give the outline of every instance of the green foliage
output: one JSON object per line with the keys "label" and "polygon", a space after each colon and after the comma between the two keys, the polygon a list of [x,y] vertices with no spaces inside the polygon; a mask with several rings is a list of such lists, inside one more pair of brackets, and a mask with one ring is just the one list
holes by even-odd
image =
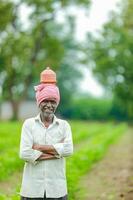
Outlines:
{"label": "green foliage", "polygon": [[[66,67],[73,71],[74,64],[80,63],[80,59],[76,55],[80,49],[76,47],[78,43],[73,37],[74,33],[74,26],[75,22],[74,17],[71,17],[70,14],[66,14],[65,20],[64,24],[57,22],[56,16],[59,12],[72,5],[79,7],[80,5],[84,7],[90,3],[89,1],[80,1],[82,0],[74,1],[71,0],[67,1],[53,1],[49,0],[45,1],[40,0],[36,1],[30,0],[23,0],[18,2],[2,1],[0,7],[0,34],[1,38],[0,45],[0,77],[3,76],[3,78],[0,84],[0,89],[2,92],[2,100],[9,100],[12,106],[14,115],[13,118],[17,118],[19,103],[24,100],[32,94],[29,91],[32,87],[34,83],[39,82],[40,73],[45,67],[50,65],[54,70],[59,71],[60,66],[62,65]],[[31,10],[28,19],[29,25],[28,29],[24,27],[21,19],[19,13],[19,9],[24,5]],[[69,61],[68,63],[65,59],[71,59],[73,55],[75,58],[72,66]],[[70,81],[72,77],[70,75],[69,79]],[[73,52],[72,56],[67,56],[71,54]],[[72,78],[76,80],[76,76]]]}
{"label": "green foliage", "polygon": [[131,19],[133,18],[133,0],[129,0],[125,2],[121,0],[121,6],[119,6],[119,11],[112,13],[109,21],[105,25],[97,38],[91,37],[89,38],[91,42],[91,55],[93,60],[95,64],[93,70],[95,74],[98,78],[101,83],[104,84],[107,89],[112,89],[114,96],[115,103],[121,108],[121,112],[123,113],[125,112],[129,119],[133,119],[133,86],[132,82],[133,78],[133,62],[132,55],[133,51],[132,28],[132,23]]}
{"label": "green foliage", "polygon": [[[67,174],[69,194],[69,199],[74,200],[74,197],[77,190],[78,182],[81,176],[83,175],[92,167],[93,163],[97,162],[106,152],[109,145],[118,139],[120,135],[126,131],[127,127],[125,124],[99,123],[90,123],[82,121],[70,121],[72,128],[74,144],[75,144],[74,153],[73,157],[67,158]],[[21,161],[18,156],[19,148],[20,132],[20,128],[23,123],[13,122],[12,123],[2,122],[0,128],[0,159],[2,166],[0,169],[0,181],[4,180],[8,180],[12,175],[12,173],[18,170],[22,169],[24,162]],[[19,198],[18,191],[19,193],[20,183],[16,183],[16,190],[15,194],[10,195],[6,195],[0,192],[0,199],[7,200],[18,200]]]}
{"label": "green foliage", "polygon": [[[75,109],[75,112],[77,112],[78,107],[79,108],[81,113],[83,113],[83,119],[106,119],[109,113],[110,108],[111,106],[111,102],[109,100],[99,99],[89,98],[91,99],[84,99],[81,101],[77,101],[77,109]],[[79,112],[78,117],[80,117],[80,113]],[[76,117],[76,113],[75,113],[75,117]]]}
{"label": "green foliage", "polygon": [[[109,122],[107,126],[103,125],[103,126],[99,123],[98,122],[94,122],[80,121],[70,121],[72,128],[73,136],[73,140],[74,144],[79,144],[89,138],[89,140],[92,136],[93,138],[95,134],[95,137],[98,132],[99,134],[99,128],[101,131],[105,131],[105,129],[106,129],[109,124],[110,126]],[[89,127],[88,131],[87,128],[87,127]]]}
{"label": "green foliage", "polygon": [[1,122],[0,131],[0,175],[0,181],[4,180],[10,176],[11,176],[11,174],[21,167],[22,167],[22,163],[19,158],[18,155],[19,154],[18,150],[20,138],[20,131],[21,123],[15,122],[10,123],[6,122]]}
{"label": "green foliage", "polygon": [[113,116],[116,120],[118,118],[112,114],[111,115],[112,105],[112,100],[106,99],[101,99],[88,97],[84,97],[84,98],[73,99],[73,102],[72,100],[71,104],[68,109],[66,109],[65,113],[65,117],[75,119],[92,120],[105,120],[113,118]]}
{"label": "green foliage", "polygon": [[91,120],[98,120],[102,121],[113,120],[124,121],[128,121],[129,119],[129,118],[126,111],[120,106],[119,102],[114,101],[114,99],[99,98],[95,98],[89,97],[85,96],[87,97],[83,97],[76,99],[74,97],[69,107],[64,107],[66,108],[64,112],[61,112],[62,116],[63,116],[66,118],[74,119]]}
{"label": "green foliage", "polygon": [[10,21],[13,22],[15,15],[14,17],[13,10],[13,3],[10,2],[12,1],[7,1],[1,0],[0,5],[0,15],[3,17],[0,17],[0,32],[4,30],[5,30],[5,29],[9,24]]}

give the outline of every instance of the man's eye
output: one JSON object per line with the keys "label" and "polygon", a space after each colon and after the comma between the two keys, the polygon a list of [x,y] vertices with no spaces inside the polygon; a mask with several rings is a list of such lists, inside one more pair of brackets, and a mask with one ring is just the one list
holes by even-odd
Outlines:
{"label": "man's eye", "polygon": [[51,101],[52,105],[53,104],[57,103],[55,101]]}

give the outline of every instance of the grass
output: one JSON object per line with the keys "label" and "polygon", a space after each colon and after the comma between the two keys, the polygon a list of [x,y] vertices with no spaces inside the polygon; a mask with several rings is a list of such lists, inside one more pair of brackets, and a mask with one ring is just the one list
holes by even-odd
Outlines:
{"label": "grass", "polygon": [[18,157],[18,151],[19,147],[20,135],[21,125],[23,124],[16,122],[2,122],[0,126],[0,181],[2,181],[9,177],[12,173],[16,171],[16,169],[18,169],[22,167],[23,163]]}
{"label": "grass", "polygon": [[[77,190],[77,185],[80,178],[83,175],[90,169],[92,165],[100,159],[106,152],[109,145],[113,143],[117,139],[118,139],[121,134],[124,133],[127,128],[126,124],[120,124],[116,125],[112,123],[91,123],[80,121],[71,121],[72,130],[73,134],[73,139],[75,147],[75,151],[73,156],[67,159],[67,175],[69,195],[70,200],[75,200],[75,195],[74,195]],[[17,171],[22,169],[24,162],[20,160],[18,156],[19,148],[20,135],[22,123],[20,122],[2,122],[0,128],[0,181],[7,180],[10,178],[11,174]],[[0,200],[18,200],[19,198],[18,194],[14,194],[11,196],[6,196],[3,192],[0,196]],[[19,191],[19,183],[17,183],[15,187],[16,187],[16,193]],[[77,144],[78,148],[76,149]],[[82,143],[83,145],[79,145]]]}

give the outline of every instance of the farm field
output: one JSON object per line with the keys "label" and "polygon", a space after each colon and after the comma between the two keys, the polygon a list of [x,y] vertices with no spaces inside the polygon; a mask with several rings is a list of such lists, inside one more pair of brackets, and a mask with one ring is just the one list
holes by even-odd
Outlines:
{"label": "farm field", "polygon": [[132,200],[133,198],[133,156],[132,152],[133,148],[132,141],[133,143],[133,129],[129,129],[126,134],[123,134],[121,138],[109,147],[108,151],[106,153],[102,159],[92,167],[92,169],[82,177],[81,177],[75,199],[82,200]]}
{"label": "farm field", "polygon": [[[91,170],[93,165],[97,163],[100,159],[101,160],[106,153],[110,145],[119,140],[122,135],[126,132],[128,128],[125,123],[117,124],[112,122],[104,123],[93,122],[75,121],[69,121],[72,127],[74,146],[74,153],[72,157],[67,158],[67,173],[69,196],[69,200],[75,200],[76,198],[75,194],[77,193],[78,188],[78,184],[83,176]],[[18,156],[19,148],[20,134],[21,130],[22,122],[2,122],[0,128],[0,200],[19,200],[19,192],[21,177],[22,170],[24,163]]]}

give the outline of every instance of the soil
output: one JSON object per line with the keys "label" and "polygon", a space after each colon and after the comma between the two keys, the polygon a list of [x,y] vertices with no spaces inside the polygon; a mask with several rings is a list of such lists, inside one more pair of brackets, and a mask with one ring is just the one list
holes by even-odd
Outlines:
{"label": "soil", "polygon": [[103,159],[94,165],[90,172],[83,177],[81,179],[78,190],[75,200],[133,200],[133,129],[131,129],[121,137],[115,144],[111,145],[108,151]]}

